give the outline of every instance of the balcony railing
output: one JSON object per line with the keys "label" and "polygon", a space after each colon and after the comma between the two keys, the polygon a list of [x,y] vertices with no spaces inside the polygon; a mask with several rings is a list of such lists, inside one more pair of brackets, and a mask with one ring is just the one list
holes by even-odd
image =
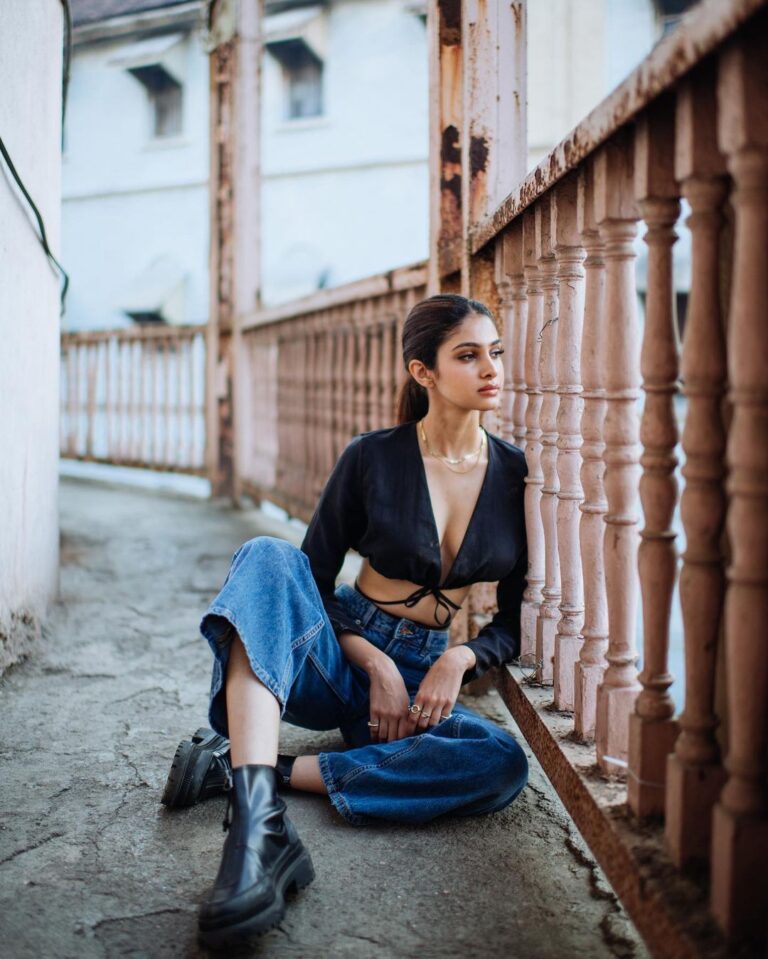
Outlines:
{"label": "balcony railing", "polygon": [[204,473],[205,353],[205,326],[88,331],[61,335],[61,454],[66,458],[196,474]]}

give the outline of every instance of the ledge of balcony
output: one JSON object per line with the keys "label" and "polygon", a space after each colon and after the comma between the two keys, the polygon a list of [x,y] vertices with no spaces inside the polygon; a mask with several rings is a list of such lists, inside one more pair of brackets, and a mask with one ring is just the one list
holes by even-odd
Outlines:
{"label": "ledge of balcony", "polygon": [[261,327],[288,319],[304,316],[314,312],[387,294],[426,285],[427,269],[426,263],[420,262],[401,267],[342,285],[317,291],[307,296],[292,300],[286,303],[264,308],[244,314],[241,318],[241,329],[246,330],[257,326]]}
{"label": "ledge of balcony", "polygon": [[552,689],[526,684],[519,668],[505,667],[498,675],[499,692],[558,795],[646,941],[653,955],[662,959],[750,959],[749,946],[729,947],[708,911],[705,876],[680,876],[664,850],[663,828],[659,822],[640,823],[627,811],[625,783],[604,778],[595,765],[594,743],[584,744],[574,740],[572,715],[552,709]]}

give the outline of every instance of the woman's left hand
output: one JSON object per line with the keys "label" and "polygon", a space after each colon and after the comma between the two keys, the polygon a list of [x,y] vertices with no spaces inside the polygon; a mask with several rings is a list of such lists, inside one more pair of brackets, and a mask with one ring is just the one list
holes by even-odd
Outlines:
{"label": "woman's left hand", "polygon": [[462,684],[464,673],[475,665],[476,657],[470,648],[461,645],[448,648],[430,668],[422,680],[414,700],[414,705],[421,707],[417,713],[410,712],[408,717],[410,734],[434,726],[451,715]]}

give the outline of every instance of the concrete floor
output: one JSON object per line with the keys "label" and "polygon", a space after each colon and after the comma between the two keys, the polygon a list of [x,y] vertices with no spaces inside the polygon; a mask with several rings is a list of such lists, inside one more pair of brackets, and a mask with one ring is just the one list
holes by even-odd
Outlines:
{"label": "concrete floor", "polygon": [[[171,814],[158,801],[176,741],[205,722],[210,653],[197,632],[200,615],[223,581],[232,554],[241,542],[261,532],[259,514],[156,493],[115,488],[68,479],[61,484],[62,571],[60,595],[36,657],[12,669],[0,683],[0,952],[7,959],[78,957],[194,957],[206,954],[196,943],[196,905],[216,873],[222,841],[223,799]],[[523,959],[555,959],[647,956],[639,939],[535,761],[531,758],[531,782],[511,808],[486,817],[439,821],[424,827],[350,827],[319,797],[288,794],[289,811],[314,858],[318,879],[291,904],[283,925],[265,936],[250,955],[275,957],[361,957],[365,959],[514,956]],[[337,734],[310,733],[285,725],[284,751],[341,747]],[[495,693],[474,701],[474,706],[503,722],[509,720]]]}

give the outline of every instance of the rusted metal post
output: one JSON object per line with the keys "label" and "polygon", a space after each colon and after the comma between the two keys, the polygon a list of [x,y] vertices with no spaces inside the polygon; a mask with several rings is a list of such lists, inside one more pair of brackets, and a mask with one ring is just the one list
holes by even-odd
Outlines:
{"label": "rusted metal post", "polygon": [[439,0],[428,5],[428,19],[430,74],[430,239],[427,291],[434,294],[441,289],[443,277],[459,270],[461,263],[462,219],[462,161],[460,138],[463,122],[462,77],[462,0]]}
{"label": "rusted metal post", "polygon": [[263,0],[240,0],[236,5],[216,4],[211,8],[212,34],[216,38],[210,61],[211,144],[211,197],[210,312],[206,343],[206,463],[213,496],[239,497],[236,408],[238,364],[242,356],[240,330],[244,320],[260,303],[259,197],[259,136],[261,69],[261,29]]}
{"label": "rusted metal post", "polygon": [[429,5],[430,69],[430,253],[428,287],[430,294],[442,288],[444,279],[461,272],[461,290],[494,303],[496,298],[493,272],[494,256],[482,253],[472,258],[469,253],[472,229],[525,177],[527,154],[525,71],[526,0],[439,0]]}
{"label": "rusted metal post", "polygon": [[527,157],[525,75],[525,3],[506,0],[462,0],[461,38],[463,49],[463,123],[460,134],[462,181],[462,236],[461,255],[462,289],[464,293],[483,300],[494,307],[496,298],[492,258],[485,250],[471,256],[471,236],[476,225],[486,220],[499,203],[524,178]]}

